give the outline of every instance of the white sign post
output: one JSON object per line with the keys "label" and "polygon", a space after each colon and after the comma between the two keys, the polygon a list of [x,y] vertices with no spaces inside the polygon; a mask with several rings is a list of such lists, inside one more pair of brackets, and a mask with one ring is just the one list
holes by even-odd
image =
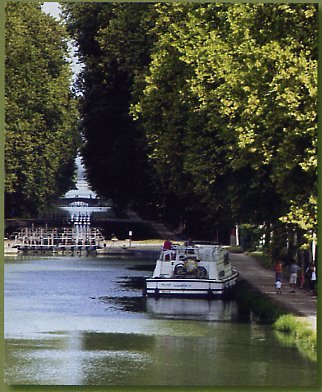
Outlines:
{"label": "white sign post", "polygon": [[129,231],[129,247],[131,247],[132,233],[132,231]]}

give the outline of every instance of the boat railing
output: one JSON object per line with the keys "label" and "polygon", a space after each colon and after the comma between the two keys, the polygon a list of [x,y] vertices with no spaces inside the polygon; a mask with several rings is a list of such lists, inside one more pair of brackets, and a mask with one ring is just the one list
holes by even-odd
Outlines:
{"label": "boat railing", "polygon": [[189,257],[196,257],[197,259],[209,262],[218,262],[224,256],[224,265],[229,264],[228,256],[225,250],[222,254],[223,248],[219,245],[196,245],[188,246],[176,245],[172,245],[170,249],[161,249],[160,260],[163,261],[178,261],[182,262]]}
{"label": "boat railing", "polygon": [[173,245],[170,249],[162,249],[161,254],[161,260],[166,261],[173,261],[175,260],[180,261],[190,256],[191,257],[192,256],[197,257],[198,255],[198,248],[191,246],[188,247],[186,246]]}

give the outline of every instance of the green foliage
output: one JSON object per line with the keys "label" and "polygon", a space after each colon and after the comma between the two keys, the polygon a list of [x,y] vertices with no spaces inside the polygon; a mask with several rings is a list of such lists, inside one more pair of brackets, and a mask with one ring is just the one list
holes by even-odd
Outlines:
{"label": "green foliage", "polygon": [[[83,129],[85,138],[84,157],[90,180],[99,193],[111,197],[114,201],[152,207],[164,219],[196,235],[213,234],[218,227],[223,231],[237,223],[264,227],[269,241],[271,233],[278,249],[276,231],[284,231],[280,237],[285,242],[288,232],[316,233],[317,162],[317,7],[312,4],[258,4],[178,3],[132,4],[77,3],[65,5],[68,26],[79,45],[79,51],[85,66],[80,85],[85,96],[82,105]],[[312,240],[307,235],[306,244]]]}
{"label": "green foliage", "polygon": [[250,224],[241,224],[243,225],[239,225],[239,229],[240,241],[241,246],[244,250],[255,251],[259,246],[260,241],[264,233],[264,228],[256,225]]}
{"label": "green foliage", "polygon": [[[293,201],[292,199],[290,202],[290,209],[288,213],[284,216],[279,219],[284,223],[291,224],[298,227],[305,233],[304,235],[306,239],[306,244],[303,244],[303,249],[307,249],[307,244],[313,240],[314,236],[315,229],[317,226],[317,195],[310,195],[306,201],[302,200]],[[297,198],[300,199],[300,197]]]}
{"label": "green foliage", "polygon": [[98,3],[64,3],[63,8],[69,31],[78,44],[78,54],[84,66],[78,86],[83,95],[80,108],[82,119],[82,132],[84,139],[82,154],[89,182],[99,195],[112,199],[117,206],[122,207],[132,203],[137,207],[148,203],[151,191],[151,170],[147,162],[145,135],[129,114],[132,97],[135,93],[134,81],[140,84],[140,74],[149,60],[150,39],[146,34],[152,14],[150,13],[151,5],[146,4]]}
{"label": "green foliage", "polygon": [[[159,14],[157,37],[152,53],[152,60],[146,80],[146,86],[137,108],[153,147],[151,158],[161,178],[168,180],[169,172],[174,166],[168,158],[169,145],[162,140],[171,142],[177,154],[176,163],[182,161],[181,176],[172,177],[170,187],[182,190],[182,178],[190,180],[184,188],[195,195],[211,221],[218,218],[222,221],[228,215],[240,222],[249,222],[254,224],[273,223],[284,215],[284,223],[291,223],[288,213],[293,205],[297,208],[310,193],[316,194],[316,11],[314,6],[292,5],[229,5],[208,4],[202,5],[162,4],[156,6]],[[304,211],[293,219],[292,223],[299,224],[304,215]],[[285,20],[289,20],[294,29],[284,29]],[[179,131],[180,143],[173,141],[173,137]],[[176,119],[173,132],[169,126]],[[313,229],[315,221],[310,221]]]}
{"label": "green foliage", "polygon": [[5,118],[6,124],[5,163],[6,177],[5,184],[6,216],[35,215],[51,201],[66,192],[73,184],[74,162],[78,145],[77,114],[76,102],[70,90],[71,73],[67,58],[67,34],[63,27],[52,18],[42,12],[38,3],[30,3],[9,2],[6,7],[6,43]]}
{"label": "green foliage", "polygon": [[299,323],[295,317],[290,315],[283,315],[275,322],[274,327],[278,330],[282,332],[290,333],[290,332],[294,331]]}
{"label": "green foliage", "polygon": [[316,352],[317,346],[316,333],[312,328],[307,322],[295,317],[291,315],[283,315],[277,319],[274,324],[274,328],[278,331],[288,334],[303,348],[307,351],[311,351]]}

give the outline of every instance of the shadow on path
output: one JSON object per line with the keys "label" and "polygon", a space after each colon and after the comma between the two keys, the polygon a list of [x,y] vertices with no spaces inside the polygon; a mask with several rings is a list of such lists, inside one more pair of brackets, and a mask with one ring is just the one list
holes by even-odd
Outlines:
{"label": "shadow on path", "polygon": [[239,273],[239,279],[245,280],[259,291],[271,298],[271,300],[296,315],[308,318],[308,322],[316,329],[317,303],[317,297],[308,291],[307,290],[298,288],[295,293],[291,293],[288,281],[286,278],[283,279],[282,294],[276,294],[275,283],[275,275],[274,271],[263,267],[255,258],[242,254],[236,254],[230,253],[230,259],[233,266]]}

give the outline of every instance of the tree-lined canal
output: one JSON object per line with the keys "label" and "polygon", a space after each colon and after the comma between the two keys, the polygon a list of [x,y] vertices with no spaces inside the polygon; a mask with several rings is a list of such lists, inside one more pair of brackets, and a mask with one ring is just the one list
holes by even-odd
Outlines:
{"label": "tree-lined canal", "polygon": [[79,257],[38,257],[34,256],[5,260],[5,323],[6,353],[5,378],[7,384],[60,385],[197,385],[226,386],[314,386],[316,379],[315,364],[300,354],[296,347],[279,340],[270,326],[257,324],[250,313],[246,313],[240,309],[235,301],[216,301],[181,299],[142,299],[141,288],[143,278],[150,275],[154,261],[122,259]]}

